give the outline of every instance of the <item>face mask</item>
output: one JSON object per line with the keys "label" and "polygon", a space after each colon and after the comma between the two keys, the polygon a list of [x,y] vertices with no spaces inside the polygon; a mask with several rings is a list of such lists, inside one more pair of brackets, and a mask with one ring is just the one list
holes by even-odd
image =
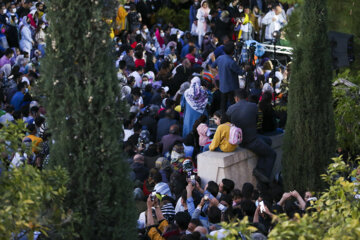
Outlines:
{"label": "face mask", "polygon": [[177,39],[180,39],[181,38],[180,34],[177,34]]}
{"label": "face mask", "polygon": [[241,8],[239,8],[239,12],[242,13],[243,11],[243,9]]}
{"label": "face mask", "polygon": [[42,25],[41,28],[44,29],[46,28],[46,25]]}
{"label": "face mask", "polygon": [[147,28],[143,31],[146,33],[150,32],[149,31]]}
{"label": "face mask", "polygon": [[5,9],[4,8],[2,12],[4,13],[2,14],[5,14],[7,13],[7,10]]}
{"label": "face mask", "polygon": [[16,8],[14,8],[13,10],[12,8],[12,13],[16,13]]}
{"label": "face mask", "polygon": [[138,36],[140,34],[140,30],[137,30],[136,33]]}
{"label": "face mask", "polygon": [[157,50],[155,49],[157,48],[153,47],[150,49],[154,52]]}
{"label": "face mask", "polygon": [[166,36],[165,35],[163,32],[159,35],[162,37]]}
{"label": "face mask", "polygon": [[120,46],[122,45],[122,44],[121,40],[120,42],[117,43],[119,47]]}
{"label": "face mask", "polygon": [[114,49],[117,51],[119,51],[119,48],[117,47]]}

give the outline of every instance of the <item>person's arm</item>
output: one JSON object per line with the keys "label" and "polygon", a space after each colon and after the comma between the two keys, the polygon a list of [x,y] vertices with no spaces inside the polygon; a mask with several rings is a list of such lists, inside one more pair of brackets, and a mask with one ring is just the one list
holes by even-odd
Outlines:
{"label": "person's arm", "polygon": [[210,199],[210,206],[215,206],[219,208],[219,211],[220,209],[223,214],[227,209],[227,207],[226,207],[220,203],[219,202],[216,198],[215,196],[214,198]]}
{"label": "person's arm", "polygon": [[[147,212],[147,226],[151,226],[148,232],[148,237],[152,240],[164,240],[164,239],[161,235],[169,224],[168,224],[167,220],[165,220],[163,216],[158,202],[156,196],[154,200],[155,201],[151,201],[151,197],[149,195],[147,202],[148,209]],[[152,213],[152,208],[153,204],[155,206],[155,210],[157,218],[159,222],[160,223],[158,227],[152,226],[154,225],[154,221]]]}
{"label": "person's arm", "polygon": [[273,16],[271,12],[270,12],[266,14],[262,20],[261,24],[262,23],[264,25],[268,25],[272,23],[273,21]]}
{"label": "person's arm", "polygon": [[186,188],[187,194],[187,198],[186,203],[190,216],[192,216],[195,210],[194,201],[192,195],[192,191],[194,190],[195,186],[192,185],[191,181],[190,181],[187,186]]}
{"label": "person's arm", "polygon": [[192,219],[199,219],[199,218],[201,211],[202,207],[204,206],[205,202],[204,198],[202,198],[201,201],[197,207],[192,215]]}
{"label": "person's arm", "polygon": [[220,133],[222,129],[222,126],[218,126],[218,128],[217,128],[213,139],[209,147],[210,152],[211,151],[213,151],[218,147],[219,147],[221,139],[221,133]]}
{"label": "person's arm", "polygon": [[265,210],[264,213],[266,214],[271,218],[273,218],[274,214],[270,212],[270,211],[266,205],[264,206]]}
{"label": "person's arm", "polygon": [[196,189],[202,194],[204,194],[204,190],[201,188],[200,184],[196,181],[195,185],[196,183]]}
{"label": "person's arm", "polygon": [[306,204],[306,203],[300,195],[296,190],[295,190],[291,192],[291,195],[296,198],[301,208],[301,210],[305,210]]}
{"label": "person's arm", "polygon": [[159,202],[156,196],[154,199],[154,203],[155,211],[158,222],[160,222],[165,219],[162,213]]}
{"label": "person's arm", "polygon": [[155,224],[154,218],[153,217],[152,210],[153,202],[151,201],[151,197],[150,194],[147,200],[147,226],[151,226]]}
{"label": "person's arm", "polygon": [[259,218],[260,204],[256,209],[256,210],[253,217],[253,223],[258,223],[259,222]]}
{"label": "person's arm", "polygon": [[279,206],[283,207],[284,204],[287,199],[293,195],[290,193],[284,193],[282,196],[281,200],[277,203]]}

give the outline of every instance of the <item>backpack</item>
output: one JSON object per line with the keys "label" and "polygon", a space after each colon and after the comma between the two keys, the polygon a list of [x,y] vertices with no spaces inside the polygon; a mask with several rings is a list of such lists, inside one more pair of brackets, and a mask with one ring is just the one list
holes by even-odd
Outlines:
{"label": "backpack", "polygon": [[242,141],[242,130],[234,125],[232,123],[230,126],[229,143],[233,145],[237,145],[241,143]]}

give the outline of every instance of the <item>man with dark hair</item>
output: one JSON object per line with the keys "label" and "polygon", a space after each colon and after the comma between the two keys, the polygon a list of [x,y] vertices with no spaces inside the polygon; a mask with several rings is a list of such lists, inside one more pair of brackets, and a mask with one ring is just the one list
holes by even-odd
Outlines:
{"label": "man with dark hair", "polygon": [[216,60],[214,55],[212,59],[213,61],[212,68],[218,67],[219,79],[220,84],[221,100],[221,111],[226,112],[228,102],[233,103],[233,91],[239,88],[239,82],[238,75],[242,75],[244,73],[238,64],[233,60],[232,56],[234,52],[235,47],[233,42],[229,42],[224,45],[224,50],[225,54],[220,56]]}
{"label": "man with dark hair", "polygon": [[129,76],[129,77],[132,76],[135,78],[135,85],[133,86],[141,88],[142,86],[142,75],[144,72],[144,67],[140,66],[139,66],[135,68],[137,69],[136,70],[132,72]]}
{"label": "man with dark hair", "polygon": [[14,121],[13,112],[14,114],[14,107],[11,105],[7,105],[5,109],[6,113],[0,117],[0,123],[4,126],[8,125],[7,124],[7,122],[11,122]]}
{"label": "man with dark hair", "polygon": [[193,68],[194,66],[195,65],[201,65],[202,63],[202,61],[196,57],[196,47],[194,46],[190,46],[189,49],[189,53],[185,56],[190,62],[192,66]]}
{"label": "man with dark hair", "polygon": [[261,138],[257,137],[257,122],[256,120],[258,109],[256,104],[246,101],[247,95],[247,91],[244,89],[239,89],[235,91],[235,101],[236,103],[229,107],[226,113],[229,117],[232,123],[238,127],[242,129],[243,136],[242,147],[243,147],[252,151],[258,155],[258,160],[257,165],[253,172],[254,176],[260,181],[265,183],[269,183],[273,167],[275,162],[276,156],[276,152]]}
{"label": "man with dark hair", "polygon": [[179,126],[176,124],[172,124],[174,125],[171,125],[169,130],[169,134],[163,136],[160,143],[162,144],[163,148],[162,154],[164,155],[165,153],[169,151],[172,146],[173,146],[175,142],[179,141],[182,142],[183,140],[184,139],[180,136],[179,135]]}
{"label": "man with dark hair", "polygon": [[134,55],[134,51],[129,45],[126,49],[126,54],[123,58],[122,61],[123,59],[126,63],[126,66],[128,70],[134,70],[135,66],[134,57],[133,59]]}
{"label": "man with dark hair", "polygon": [[193,40],[191,39],[189,39],[189,42],[185,45],[183,47],[181,51],[180,58],[181,56],[181,59],[185,58],[186,55],[190,52],[189,50],[190,46],[196,47],[195,46],[195,44]]}
{"label": "man with dark hair", "polygon": [[218,194],[219,190],[219,186],[213,181],[209,181],[206,189],[208,192],[216,198],[216,197]]}
{"label": "man with dark hair", "polygon": [[16,13],[18,14],[19,19],[23,18],[23,17],[28,15],[30,13],[30,9],[32,5],[32,1],[30,0],[24,0],[26,1],[22,1],[21,6],[18,8]]}
{"label": "man with dark hair", "polygon": [[144,164],[144,156],[140,154],[136,154],[133,158],[133,163],[131,164],[131,168],[135,174],[135,178],[141,182],[145,181],[147,178],[149,174],[149,169],[146,168]]}
{"label": "man with dark hair", "polygon": [[157,127],[157,141],[160,141],[162,138],[164,136],[168,134],[169,134],[170,127],[175,124],[178,125],[178,121],[174,119],[173,118],[172,109],[167,109],[165,113],[165,117],[160,119],[158,122]]}
{"label": "man with dark hair", "polygon": [[18,91],[12,96],[10,104],[14,106],[15,111],[17,111],[21,110],[21,105],[23,101],[26,87],[24,82],[22,82],[17,85],[17,87]]}
{"label": "man with dark hair", "polygon": [[219,185],[219,192],[223,195],[227,195],[231,193],[234,188],[235,185],[233,181],[229,179],[224,178]]}
{"label": "man with dark hair", "polygon": [[4,54],[0,59],[0,68],[2,68],[5,64],[9,64],[11,65],[10,59],[13,57],[14,53],[14,52],[11,48],[7,48]]}

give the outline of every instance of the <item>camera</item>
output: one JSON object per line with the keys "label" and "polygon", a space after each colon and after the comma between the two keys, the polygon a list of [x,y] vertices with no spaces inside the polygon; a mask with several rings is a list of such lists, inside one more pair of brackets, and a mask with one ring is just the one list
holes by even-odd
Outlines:
{"label": "camera", "polygon": [[150,196],[152,202],[153,200],[154,202],[154,200],[156,196],[156,192],[152,192]]}
{"label": "camera", "polygon": [[255,53],[256,47],[256,43],[254,42],[250,44],[249,49],[250,53]]}

